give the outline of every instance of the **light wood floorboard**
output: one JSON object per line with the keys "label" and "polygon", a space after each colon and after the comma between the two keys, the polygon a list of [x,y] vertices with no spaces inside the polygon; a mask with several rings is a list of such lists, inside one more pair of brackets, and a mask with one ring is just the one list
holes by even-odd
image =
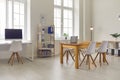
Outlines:
{"label": "light wood floorboard", "polygon": [[13,66],[12,66],[7,63],[8,59],[0,59],[0,80],[120,80],[120,57],[108,55],[108,59],[109,65],[105,64],[102,64],[101,68],[97,59],[96,61],[97,67],[96,69],[93,65],[91,70],[88,70],[88,67],[84,63],[79,69],[75,69],[74,67],[74,63],[72,59],[70,60],[68,64],[66,62],[64,58],[64,63],[65,64],[61,65],[59,60],[59,56],[52,57],[46,58],[36,58],[33,62],[27,61],[29,60],[24,59],[24,64],[18,63],[17,60],[14,62]]}

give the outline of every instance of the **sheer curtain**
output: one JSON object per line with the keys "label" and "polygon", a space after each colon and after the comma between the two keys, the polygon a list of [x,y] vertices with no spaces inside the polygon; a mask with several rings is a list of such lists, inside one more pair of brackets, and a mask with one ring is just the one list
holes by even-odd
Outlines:
{"label": "sheer curtain", "polygon": [[3,39],[4,39],[4,31],[6,24],[6,0],[0,0],[0,40]]}

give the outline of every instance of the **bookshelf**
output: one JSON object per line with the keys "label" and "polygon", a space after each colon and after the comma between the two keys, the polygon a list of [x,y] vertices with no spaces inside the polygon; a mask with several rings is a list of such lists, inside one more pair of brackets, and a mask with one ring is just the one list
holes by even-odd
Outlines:
{"label": "bookshelf", "polygon": [[54,49],[55,45],[54,32],[54,26],[52,25],[48,26],[39,26],[38,31],[38,36],[37,34],[38,38],[37,41],[38,39],[37,43],[38,47],[37,45],[38,49],[37,56],[40,57],[47,57],[52,56],[56,53],[54,52],[55,50]]}

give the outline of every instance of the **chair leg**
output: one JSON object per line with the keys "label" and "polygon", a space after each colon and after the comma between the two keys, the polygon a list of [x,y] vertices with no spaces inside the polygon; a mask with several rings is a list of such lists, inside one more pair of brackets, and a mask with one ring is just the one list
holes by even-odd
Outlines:
{"label": "chair leg", "polygon": [[81,54],[83,58],[85,55],[82,53],[84,53],[81,49],[79,52],[79,60],[81,60]]}
{"label": "chair leg", "polygon": [[86,54],[80,64],[80,67],[81,65],[85,59],[87,55]]}
{"label": "chair leg", "polygon": [[86,65],[89,65],[89,56],[87,55]]}
{"label": "chair leg", "polygon": [[74,58],[74,57],[70,51],[71,50],[65,50],[64,55],[63,53],[63,57],[66,53],[66,63],[68,63],[69,57],[69,53],[71,57],[72,57],[73,61],[75,61]]}
{"label": "chair leg", "polygon": [[81,55],[80,57],[81,51],[80,49],[78,55],[80,62],[81,60]]}
{"label": "chair leg", "polygon": [[78,54],[79,57],[80,62],[81,60],[81,53],[79,53],[79,56]]}
{"label": "chair leg", "polygon": [[17,54],[18,58],[21,62],[23,65],[23,60],[22,59],[18,53],[17,51],[16,56]]}
{"label": "chair leg", "polygon": [[98,52],[94,60],[94,63],[96,59],[99,54]]}
{"label": "chair leg", "polygon": [[66,63],[68,63],[68,51],[66,49],[63,55],[63,57],[66,53]]}
{"label": "chair leg", "polygon": [[14,62],[15,53],[13,52],[8,62],[8,64],[9,62],[12,66]]}
{"label": "chair leg", "polygon": [[85,56],[83,55],[85,54],[81,53],[83,57]]}
{"label": "chair leg", "polygon": [[84,53],[84,52],[85,51],[81,50],[78,52],[81,53],[83,57],[85,56]]}
{"label": "chair leg", "polygon": [[14,53],[13,52],[10,58],[9,57],[8,63],[10,63],[10,62],[13,57]]}
{"label": "chair leg", "polygon": [[89,69],[90,71],[90,55],[87,55],[87,61]]}
{"label": "chair leg", "polygon": [[18,52],[13,52],[8,62],[9,63],[12,65],[13,65],[15,57],[15,54],[18,61],[18,62],[22,61],[21,62],[23,65],[23,60],[22,59],[19,55]]}
{"label": "chair leg", "polygon": [[67,51],[66,49],[63,55],[64,56],[67,52]]}
{"label": "chair leg", "polygon": [[66,63],[68,63],[69,57],[68,51],[67,49],[66,56]]}
{"label": "chair leg", "polygon": [[73,60],[73,62],[74,60],[75,62],[74,57],[70,51],[68,51]]}
{"label": "chair leg", "polygon": [[108,61],[105,59],[106,63],[109,65]]}
{"label": "chair leg", "polygon": [[91,55],[90,56],[92,61],[95,67],[97,67]]}
{"label": "chair leg", "polygon": [[99,56],[99,61],[101,67],[102,62],[101,64],[101,52]]}
{"label": "chair leg", "polygon": [[107,62],[105,63],[109,64],[106,58],[106,53],[102,53],[103,57],[103,62]]}
{"label": "chair leg", "polygon": [[11,65],[13,65],[15,56],[15,53],[13,53],[13,56],[11,61]]}
{"label": "chair leg", "polygon": [[87,56],[86,64],[88,64],[88,67],[90,71],[90,61],[91,63],[90,59],[90,57],[95,67],[97,67],[91,55],[85,55],[85,56],[80,64],[81,67],[81,65]]}
{"label": "chair leg", "polygon": [[99,62],[101,67],[102,63],[102,54],[103,56],[103,60],[104,64],[106,62],[108,64],[109,64],[105,56],[103,55],[106,53],[98,53],[95,58],[94,61],[94,63],[96,59],[99,54]]}
{"label": "chair leg", "polygon": [[16,57],[19,64],[20,61],[19,56],[16,52]]}

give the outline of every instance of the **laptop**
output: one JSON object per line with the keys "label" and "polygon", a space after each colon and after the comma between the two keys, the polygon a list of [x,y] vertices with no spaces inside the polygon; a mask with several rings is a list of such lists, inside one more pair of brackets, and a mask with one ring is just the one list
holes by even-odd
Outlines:
{"label": "laptop", "polygon": [[78,41],[78,36],[71,36],[70,41],[70,43],[77,43]]}

